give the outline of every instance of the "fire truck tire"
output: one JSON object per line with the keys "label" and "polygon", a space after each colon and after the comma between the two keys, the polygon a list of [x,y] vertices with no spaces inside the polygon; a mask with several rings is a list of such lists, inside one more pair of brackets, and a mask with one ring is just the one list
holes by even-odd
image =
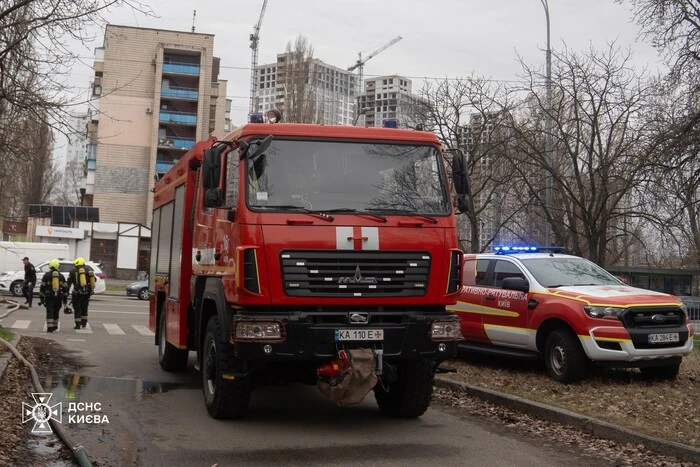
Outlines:
{"label": "fire truck tire", "polygon": [[214,316],[208,322],[203,344],[202,367],[203,392],[206,406],[210,416],[216,419],[223,419],[240,418],[244,416],[249,404],[251,388],[248,378],[237,378],[233,379],[225,378],[223,375],[235,373],[240,370],[240,361],[233,355],[233,347],[223,344],[221,337],[222,332],[218,318]]}
{"label": "fire truck tire", "polygon": [[401,362],[397,367],[398,379],[385,387],[380,380],[374,388],[376,400],[381,412],[385,415],[396,418],[416,418],[424,414],[428,408],[432,398],[434,382],[434,367],[432,361],[421,359]]}
{"label": "fire truck tire", "polygon": [[667,365],[655,367],[644,367],[640,368],[642,375],[645,380],[667,380],[665,381],[675,380],[679,372],[681,363],[681,358],[679,358],[674,363]]}
{"label": "fire truck tire", "polygon": [[576,335],[572,331],[565,329],[560,329],[550,333],[546,340],[545,347],[545,365],[548,373],[551,378],[561,383],[570,383],[579,381],[585,378],[587,367],[587,358]]}
{"label": "fire truck tire", "polygon": [[188,358],[188,350],[180,349],[167,342],[166,335],[166,321],[165,312],[161,312],[160,317],[159,328],[158,347],[159,363],[163,370],[173,372],[181,372],[186,370]]}

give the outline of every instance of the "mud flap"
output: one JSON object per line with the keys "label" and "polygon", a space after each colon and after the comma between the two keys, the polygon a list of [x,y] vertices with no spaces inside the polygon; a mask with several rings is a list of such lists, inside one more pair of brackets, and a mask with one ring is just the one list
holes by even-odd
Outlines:
{"label": "mud flap", "polygon": [[329,378],[319,376],[317,383],[318,389],[330,400],[339,406],[348,406],[357,404],[361,402],[369,392],[373,389],[377,382],[377,377],[375,374],[375,357],[372,349],[352,349],[347,351],[350,357],[348,367],[343,370],[339,375]]}

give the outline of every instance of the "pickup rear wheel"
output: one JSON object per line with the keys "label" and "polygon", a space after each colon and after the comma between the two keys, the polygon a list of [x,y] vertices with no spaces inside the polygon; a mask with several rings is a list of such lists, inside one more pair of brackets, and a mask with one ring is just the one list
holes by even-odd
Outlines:
{"label": "pickup rear wheel", "polygon": [[233,347],[225,343],[218,318],[214,316],[209,319],[204,339],[201,370],[205,403],[210,416],[217,419],[239,418],[245,415],[249,404],[251,389],[250,380],[245,376],[240,376],[242,364],[233,354]]}
{"label": "pickup rear wheel", "polygon": [[585,378],[587,367],[587,358],[576,335],[571,330],[561,329],[551,332],[547,338],[545,345],[545,363],[547,371],[551,378],[561,383],[570,383],[579,381]]}
{"label": "pickup rear wheel", "polygon": [[644,367],[640,368],[643,378],[649,380],[655,379],[662,380],[675,380],[680,370],[681,358],[679,358],[669,365],[654,367]]}
{"label": "pickup rear wheel", "polygon": [[188,350],[184,349],[180,349],[167,342],[166,333],[166,312],[161,310],[159,322],[158,353],[160,366],[166,371],[179,372],[186,370],[188,358]]}
{"label": "pickup rear wheel", "polygon": [[390,383],[386,387],[380,380],[374,388],[376,400],[381,412],[385,415],[397,418],[415,418],[424,414],[428,408],[432,398],[434,382],[434,367],[432,361],[421,359],[417,360],[405,361],[397,365],[397,380]]}

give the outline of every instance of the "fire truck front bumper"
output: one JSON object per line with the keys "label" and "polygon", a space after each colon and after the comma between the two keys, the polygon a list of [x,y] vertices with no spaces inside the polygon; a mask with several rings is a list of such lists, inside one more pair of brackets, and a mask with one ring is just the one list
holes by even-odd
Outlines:
{"label": "fire truck front bumper", "polygon": [[239,313],[233,318],[230,340],[234,345],[236,357],[245,360],[290,361],[304,361],[325,360],[336,357],[340,349],[368,348],[381,349],[385,358],[396,360],[422,358],[440,361],[457,356],[457,342],[462,339],[458,318],[453,313],[445,311],[427,313],[418,311],[394,312],[333,312]]}

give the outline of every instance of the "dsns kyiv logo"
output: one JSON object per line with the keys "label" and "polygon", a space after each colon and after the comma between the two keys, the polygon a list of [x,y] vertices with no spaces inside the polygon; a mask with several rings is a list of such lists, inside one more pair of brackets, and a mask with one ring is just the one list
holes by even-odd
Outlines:
{"label": "dsns kyiv logo", "polygon": [[62,424],[62,402],[52,405],[48,405],[53,394],[49,393],[31,393],[34,400],[34,405],[22,403],[22,422],[23,424],[33,420],[35,422],[31,432],[37,434],[42,433],[53,433],[49,422],[52,419]]}

